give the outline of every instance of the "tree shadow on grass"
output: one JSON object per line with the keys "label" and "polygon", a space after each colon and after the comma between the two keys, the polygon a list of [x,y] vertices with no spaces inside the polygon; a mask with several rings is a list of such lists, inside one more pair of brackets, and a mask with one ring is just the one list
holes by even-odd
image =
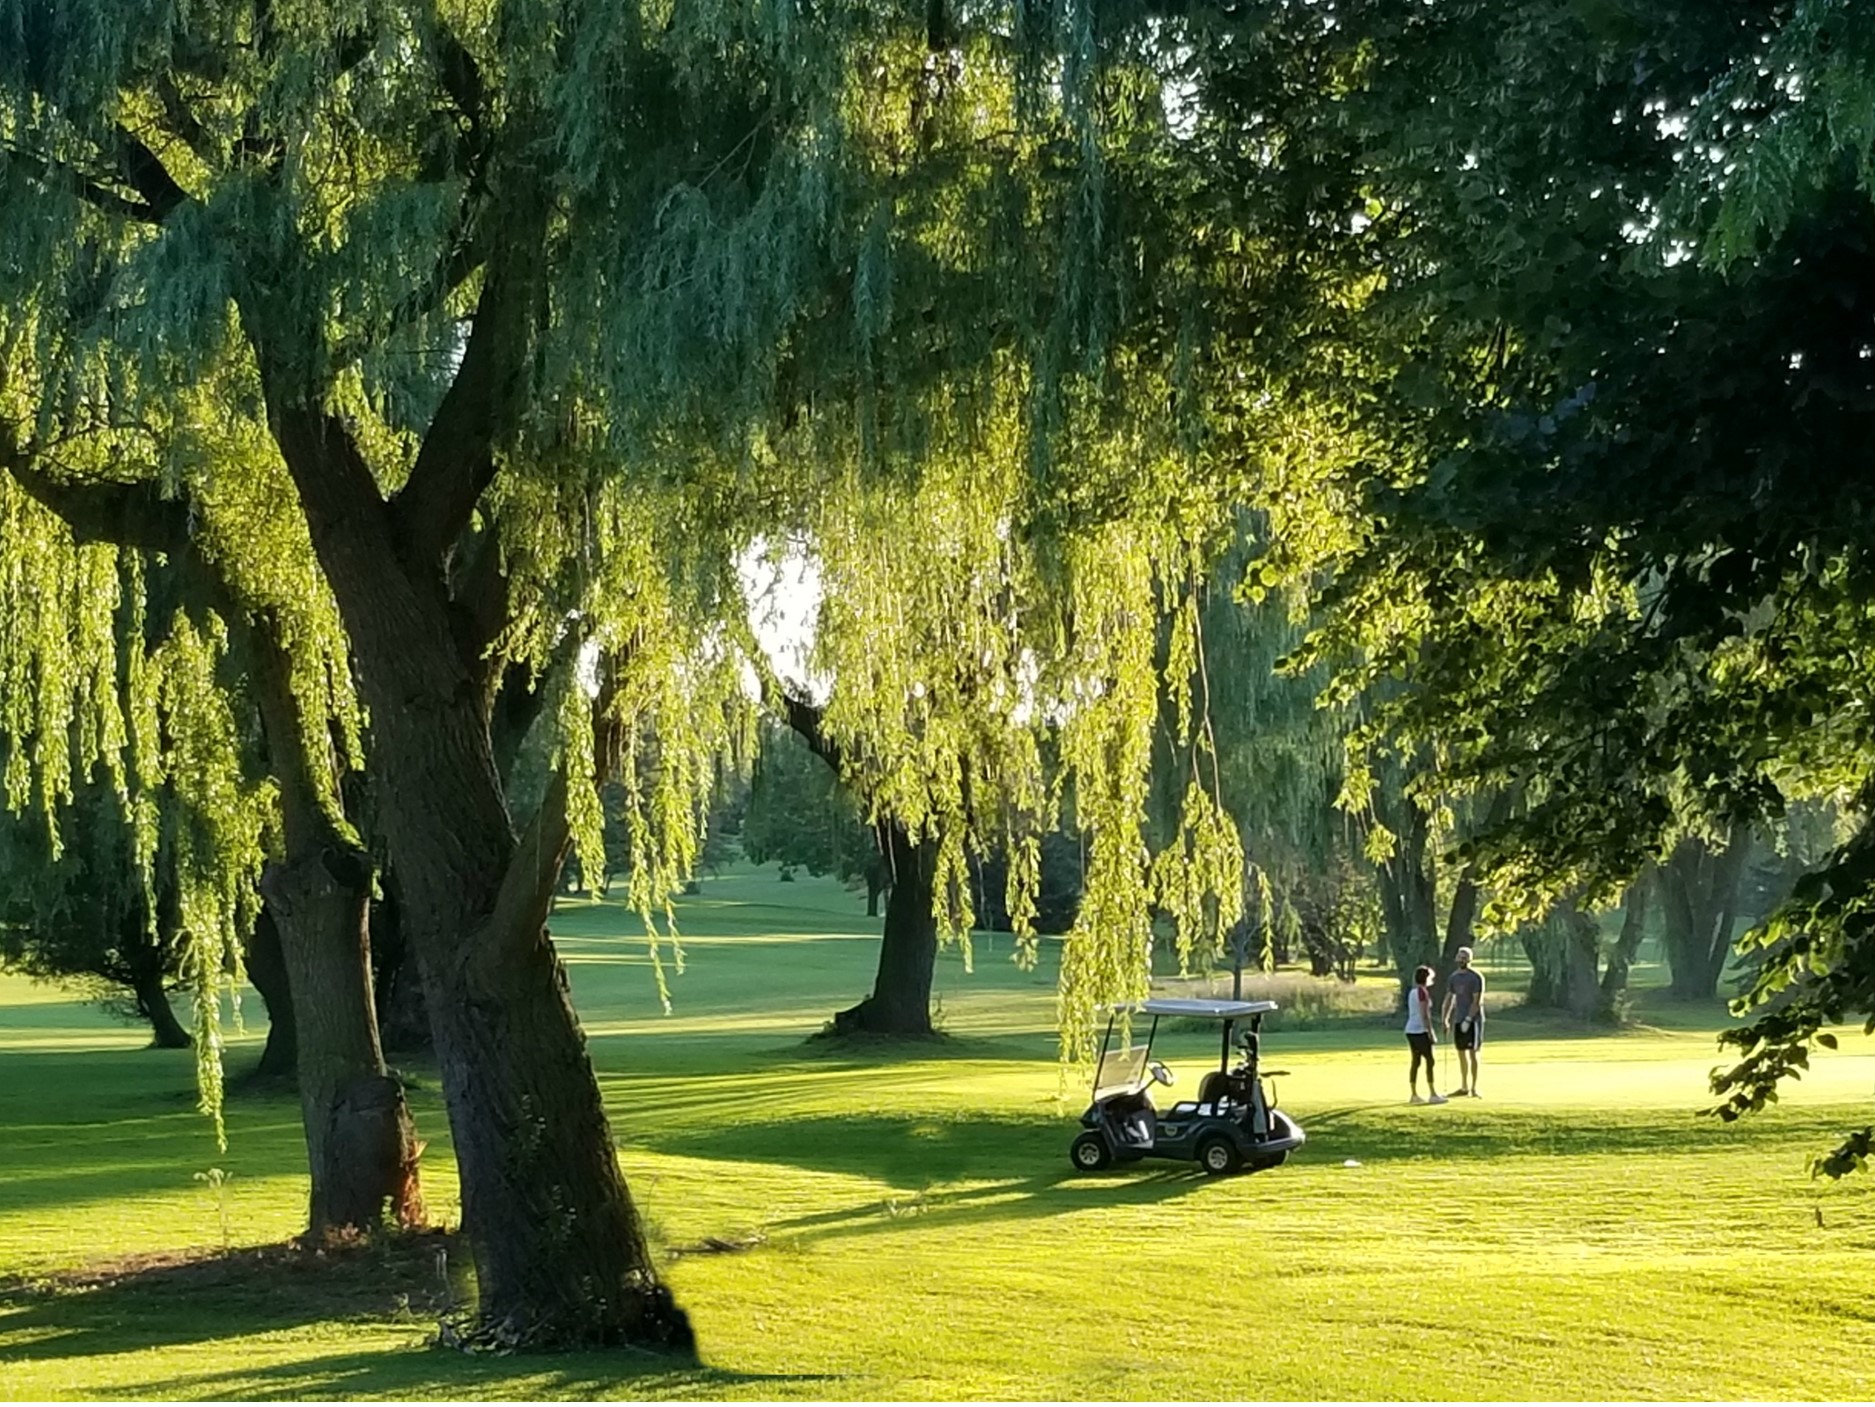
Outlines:
{"label": "tree shadow on grass", "polygon": [[[1021,1220],[1069,1214],[1095,1201],[1149,1204],[1212,1184],[1191,1164],[1145,1160],[1096,1175],[1077,1174],[1067,1163],[1067,1148],[1078,1127],[1069,1119],[866,1115],[813,1117],[737,1123],[672,1133],[650,1142],[657,1152],[729,1164],[753,1162],[867,1179],[897,1190],[837,1211],[805,1215],[767,1228],[816,1236],[889,1229],[896,1218],[911,1215],[954,1221]],[[1405,1108],[1389,1104],[1301,1112],[1309,1142],[1291,1158],[1289,1170],[1353,1159],[1369,1166],[1404,1160],[1486,1161],[1530,1157],[1583,1158],[1609,1155],[1699,1154],[1791,1146],[1794,1139],[1831,1137],[1840,1119],[1828,1110],[1791,1110],[1728,1126],[1717,1119],[1645,1109],[1553,1112],[1500,1108],[1460,1101],[1447,1108]]]}
{"label": "tree shadow on grass", "polygon": [[751,1374],[704,1367],[674,1367],[652,1358],[623,1352],[474,1358],[438,1350],[411,1349],[339,1354],[250,1369],[178,1376],[125,1386],[129,1397],[237,1400],[354,1400],[371,1397],[399,1400],[457,1400],[489,1396],[511,1400],[645,1400],[663,1398],[721,1399],[738,1388],[755,1387],[759,1398],[773,1395],[758,1389],[788,1383],[835,1384],[839,1379],[829,1375]]}
{"label": "tree shadow on grass", "polygon": [[919,1190],[906,1195],[866,1201],[830,1211],[802,1215],[770,1223],[765,1230],[782,1243],[808,1243],[888,1232],[915,1218],[921,1226],[959,1226],[1064,1216],[1093,1207],[1132,1206],[1146,1208],[1195,1191],[1212,1181],[1193,1165],[1157,1163],[1133,1165],[1106,1176],[1083,1176],[1064,1169],[1063,1173],[997,1181],[961,1188]]}
{"label": "tree shadow on grass", "polygon": [[[1058,1181],[1073,1180],[1066,1149],[1079,1127],[1072,1119],[975,1118],[934,1114],[796,1117],[772,1122],[744,1121],[650,1137],[645,1144],[659,1153],[725,1162],[755,1162],[868,1178],[904,1188],[996,1179],[1028,1179],[1060,1169]],[[1567,1157],[1610,1152],[1699,1152],[1786,1141],[1795,1126],[1835,1127],[1828,1111],[1791,1111],[1791,1117],[1726,1124],[1688,1112],[1682,1115],[1647,1109],[1554,1113],[1455,1104],[1449,1111],[1374,1105],[1301,1113],[1310,1161],[1325,1154],[1376,1158],[1457,1157],[1473,1160],[1537,1153]],[[1147,1163],[1133,1166],[1177,1168],[1177,1164]]]}
{"label": "tree shadow on grass", "polygon": [[743,1374],[644,1351],[620,1350],[544,1355],[471,1355],[430,1348],[439,1319],[460,1309],[468,1296],[469,1249],[457,1234],[439,1232],[387,1234],[367,1243],[316,1249],[292,1243],[246,1248],[220,1255],[172,1254],[134,1257],[30,1281],[0,1282],[0,1378],[9,1365],[146,1352],[323,1324],[349,1325],[361,1330],[410,1330],[412,1344],[161,1379],[124,1387],[129,1396],[344,1398],[363,1396],[462,1398],[499,1383],[496,1395],[513,1397],[513,1379],[526,1378],[525,1396],[715,1396],[741,1385],[780,1381],[772,1376]]}

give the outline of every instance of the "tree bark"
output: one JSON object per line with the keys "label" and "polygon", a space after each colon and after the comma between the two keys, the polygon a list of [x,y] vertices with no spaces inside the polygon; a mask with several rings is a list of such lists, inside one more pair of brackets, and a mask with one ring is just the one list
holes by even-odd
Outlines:
{"label": "tree bark", "polygon": [[136,974],[133,991],[138,1010],[152,1025],[152,1047],[162,1049],[185,1049],[192,1045],[191,1035],[178,1021],[168,997],[164,974],[160,966],[141,966]]}
{"label": "tree bark", "polygon": [[1622,927],[1601,979],[1596,1018],[1603,1023],[1617,1024],[1625,1018],[1631,967],[1645,936],[1649,898],[1653,885],[1652,874],[1644,871],[1629,887],[1624,899]]}
{"label": "tree bark", "polygon": [[1525,928],[1521,937],[1532,970],[1525,1000],[1527,1006],[1560,1010],[1586,1020],[1595,1016],[1600,996],[1599,967],[1599,926],[1593,916],[1583,913],[1572,899],[1559,901],[1541,923]]}
{"label": "tree bark", "polygon": [[372,991],[368,927],[372,867],[369,857],[346,841],[325,813],[307,766],[299,706],[291,686],[291,665],[268,620],[262,618],[245,633],[253,661],[252,682],[280,800],[283,856],[265,866],[260,885],[277,934],[293,1011],[296,1063],[310,1178],[308,1235],[317,1240],[344,1229],[372,1230],[382,1224],[387,1204],[398,1223],[414,1227],[425,1219],[417,1166],[422,1152],[400,1085],[388,1076],[380,1047]]}
{"label": "tree bark", "polygon": [[303,503],[318,556],[345,620],[372,729],[368,766],[398,886],[401,923],[421,973],[461,1177],[464,1225],[474,1256],[480,1293],[478,1338],[491,1343],[536,1346],[629,1342],[695,1347],[686,1319],[660,1284],[610,1136],[600,1092],[544,921],[568,846],[564,781],[555,779],[525,838],[516,841],[500,783],[488,722],[494,690],[480,674],[485,646],[449,601],[442,558],[455,537],[428,514],[472,510],[475,493],[455,497],[426,478],[457,471],[447,457],[431,456],[448,413],[480,409],[458,395],[485,366],[484,322],[479,314],[462,367],[394,514],[340,422],[271,387],[269,417]]}
{"label": "tree bark", "polygon": [[1381,817],[1395,838],[1392,854],[1377,868],[1385,935],[1400,983],[1399,1000],[1402,1007],[1413,985],[1413,975],[1418,965],[1436,966],[1440,955],[1435,879],[1428,859],[1429,823],[1425,813],[1407,797],[1399,795],[1391,817]]}
{"label": "tree bark", "polygon": [[381,879],[382,897],[372,908],[370,922],[377,1018],[383,1049],[398,1054],[430,1053],[434,1046],[421,979],[402,929],[395,874],[387,872]]}
{"label": "tree bark", "polygon": [[[878,966],[872,993],[856,1005],[834,1014],[832,1033],[927,1037],[933,1033],[930,1003],[938,941],[934,906],[938,841],[934,835],[914,842],[903,824],[885,817],[875,827],[880,853],[878,866],[868,868],[868,916],[876,916],[879,895],[885,893],[886,905]],[[809,748],[839,775],[842,767],[839,751],[822,730],[822,709],[775,686],[768,699]]]}
{"label": "tree bark", "polygon": [[1593,1018],[1598,1008],[1600,989],[1598,969],[1600,956],[1600,927],[1594,916],[1583,912],[1572,902],[1565,905],[1564,928],[1566,940],[1565,957],[1565,1006],[1571,1014],[1585,1020]]}
{"label": "tree bark", "polygon": [[[1476,864],[1466,866],[1458,879],[1447,921],[1445,938],[1441,956],[1441,969],[1448,973],[1455,967],[1458,948],[1472,946],[1482,892]],[[1484,834],[1494,831],[1508,819],[1514,804],[1514,789],[1504,788],[1493,794],[1482,828]]]}
{"label": "tree bark", "polygon": [[294,1010],[289,979],[276,921],[270,910],[263,906],[248,944],[245,960],[248,978],[260,995],[268,1013],[269,1026],[266,1044],[255,1073],[263,1079],[295,1079],[297,1071],[297,1045]]}
{"label": "tree bark", "polygon": [[938,938],[933,906],[938,842],[932,836],[913,842],[902,825],[886,821],[879,827],[893,876],[888,895],[877,971],[872,993],[857,1005],[834,1015],[835,1034],[858,1033],[899,1036],[927,1036],[933,1033],[930,1005]]}
{"label": "tree bark", "polygon": [[1724,850],[1715,852],[1696,838],[1682,841],[1658,872],[1662,904],[1663,936],[1670,972],[1670,991],[1677,1000],[1712,1000],[1733,949],[1732,933],[1742,873],[1749,848],[1749,829],[1737,826]]}
{"label": "tree bark", "polygon": [[399,1085],[385,1070],[372,1013],[366,932],[368,893],[355,874],[336,873],[316,854],[269,867],[262,881],[268,902],[280,914],[281,946],[294,999],[298,1047],[297,1070],[311,1181],[307,1229],[315,1239],[345,1228],[368,1230],[383,1224],[387,1203],[399,1224],[418,1225],[425,1219],[416,1167],[422,1150]]}

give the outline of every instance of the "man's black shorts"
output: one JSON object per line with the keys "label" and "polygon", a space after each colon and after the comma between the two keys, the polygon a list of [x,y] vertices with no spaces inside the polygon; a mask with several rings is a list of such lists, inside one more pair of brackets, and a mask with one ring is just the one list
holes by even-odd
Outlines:
{"label": "man's black shorts", "polygon": [[1475,1051],[1482,1043],[1482,1025],[1477,1022],[1460,1022],[1453,1025],[1452,1032],[1452,1042],[1454,1049],[1464,1051]]}

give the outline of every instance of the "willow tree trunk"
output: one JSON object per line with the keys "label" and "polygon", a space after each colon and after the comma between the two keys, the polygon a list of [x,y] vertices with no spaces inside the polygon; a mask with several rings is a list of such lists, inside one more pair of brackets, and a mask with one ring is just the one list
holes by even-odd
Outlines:
{"label": "willow tree trunk", "polygon": [[1427,817],[1410,799],[1397,794],[1383,819],[1394,838],[1392,853],[1378,867],[1378,886],[1382,907],[1384,936],[1400,982],[1399,1002],[1403,1006],[1412,985],[1416,967],[1437,965],[1442,946],[1436,908],[1436,887],[1428,856],[1429,828]]}
{"label": "willow tree trunk", "polygon": [[[406,677],[406,713],[394,718],[375,702],[372,758],[386,784],[389,844],[401,878],[404,928],[421,973],[461,1177],[464,1225],[476,1257],[484,1333],[502,1343],[668,1342],[686,1336],[656,1275],[614,1148],[598,1086],[555,951],[543,925],[552,887],[568,848],[563,830],[543,849],[517,842],[509,827],[474,699],[434,689],[424,698],[420,679]],[[358,658],[368,672],[374,652],[360,645]]]}
{"label": "willow tree trunk", "polygon": [[255,1075],[267,1080],[287,1080],[297,1078],[297,1043],[289,977],[274,916],[264,905],[248,943],[245,960],[248,978],[261,997],[268,1014],[268,1036]]}
{"label": "willow tree trunk", "polygon": [[934,903],[938,841],[931,837],[914,842],[898,822],[886,822],[880,828],[892,876],[885,913],[877,972],[871,994],[857,1005],[834,1015],[834,1031],[839,1034],[858,1033],[899,1036],[932,1035],[931,996],[938,942]]}
{"label": "willow tree trunk", "polygon": [[344,619],[371,728],[367,765],[399,893],[401,923],[422,977],[461,1180],[464,1228],[473,1251],[480,1296],[476,1337],[485,1342],[537,1346],[629,1342],[694,1347],[687,1321],[659,1280],[608,1129],[600,1091],[545,922],[567,848],[564,782],[557,779],[522,840],[511,826],[490,735],[487,621],[501,625],[500,577],[484,578],[494,605],[485,618],[452,598],[447,564],[494,462],[483,418],[491,409],[490,360],[508,328],[488,307],[501,302],[503,281],[491,272],[457,379],[443,400],[405,490],[387,502],[342,422],[271,384],[269,419],[302,500],[316,552]]}
{"label": "willow tree trunk", "polygon": [[[938,845],[935,835],[914,842],[903,825],[888,816],[875,825],[878,859],[867,868],[868,916],[876,916],[878,898],[883,891],[886,902],[877,973],[871,994],[858,1004],[834,1014],[831,1031],[837,1035],[927,1036],[932,1034],[931,997],[938,941],[934,906]],[[840,749],[823,732],[823,709],[781,689],[769,701],[808,746],[839,778],[843,771]]]}
{"label": "willow tree trunk", "polygon": [[[1477,919],[1483,895],[1477,865],[1467,865],[1461,873],[1455,888],[1446,924],[1444,944],[1441,953],[1441,968],[1446,974],[1455,969],[1458,949],[1472,947]],[[1494,793],[1483,821],[1482,830],[1489,833],[1507,821],[1514,804],[1514,792],[1507,788]]]}
{"label": "willow tree trunk", "polygon": [[316,854],[267,867],[261,885],[281,927],[281,948],[293,1001],[297,1048],[296,1069],[310,1173],[308,1232],[316,1239],[345,1228],[372,1229],[384,1222],[387,1206],[399,1224],[419,1225],[425,1217],[417,1170],[421,1151],[400,1085],[386,1073],[372,1009],[366,929],[369,890],[356,874],[336,873]]}
{"label": "willow tree trunk", "polygon": [[283,855],[266,866],[260,884],[276,932],[292,1009],[296,1070],[310,1175],[308,1234],[316,1240],[343,1229],[373,1229],[383,1222],[387,1206],[400,1225],[418,1225],[425,1219],[417,1166],[422,1150],[399,1083],[387,1075],[378,1036],[372,989],[368,927],[372,867],[369,857],[348,843],[325,813],[307,767],[299,707],[291,685],[291,662],[265,619],[245,633],[254,664],[253,685],[280,799]]}
{"label": "willow tree trunk", "polygon": [[1526,995],[1526,1005],[1566,1011],[1585,1020],[1594,1016],[1599,998],[1599,927],[1592,916],[1584,913],[1570,900],[1560,901],[1541,924],[1525,929],[1521,937],[1532,971]]}

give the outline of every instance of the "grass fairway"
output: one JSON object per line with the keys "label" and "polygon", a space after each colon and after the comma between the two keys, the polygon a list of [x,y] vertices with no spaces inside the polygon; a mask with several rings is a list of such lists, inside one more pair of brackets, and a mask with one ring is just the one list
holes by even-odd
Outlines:
{"label": "grass fairway", "polygon": [[[1065,1157],[1082,1091],[1060,1102],[1053,1053],[1053,970],[1015,971],[1004,940],[980,939],[974,976],[948,955],[939,977],[948,1042],[907,1053],[828,1049],[801,1039],[868,986],[877,935],[854,898],[820,881],[782,885],[746,869],[709,882],[682,910],[688,961],[671,1017],[659,1014],[637,927],[614,906],[575,905],[554,919],[608,1100],[626,1171],[703,1346],[701,1369],[630,1354],[478,1359],[425,1347],[453,1272],[428,1241],[339,1275],[270,1264],[255,1251],[296,1231],[304,1192],[295,1104],[282,1096],[236,1097],[225,1156],[192,1106],[190,1057],[141,1049],[142,1036],[53,991],[0,977],[0,1392],[12,1398],[106,1397],[1317,1398],[1869,1398],[1875,1391],[1875,1309],[1861,1281],[1875,1249],[1875,1209],[1866,1180],[1822,1187],[1805,1179],[1802,1158],[1868,1114],[1875,1045],[1854,1035],[1772,1114],[1736,1127],[1697,1117],[1721,1012],[1642,1006],[1649,1023],[1622,1034],[1589,1036],[1507,1013],[1492,1022],[1481,1101],[1407,1108],[1404,1045],[1390,1024],[1345,1022],[1270,1037],[1265,1058],[1311,1141],[1283,1169],[1215,1182],[1169,1164],[1077,1177]],[[431,1208],[454,1220],[453,1168],[433,1075],[415,1071]],[[217,1194],[193,1174],[223,1167],[231,1256],[178,1267],[173,1252],[222,1245]],[[1210,1045],[1195,1033],[1169,1043],[1180,1092],[1193,1090]],[[109,1272],[83,1280],[66,1272],[108,1259]],[[230,1057],[237,1070],[256,1058],[253,1038]]]}

